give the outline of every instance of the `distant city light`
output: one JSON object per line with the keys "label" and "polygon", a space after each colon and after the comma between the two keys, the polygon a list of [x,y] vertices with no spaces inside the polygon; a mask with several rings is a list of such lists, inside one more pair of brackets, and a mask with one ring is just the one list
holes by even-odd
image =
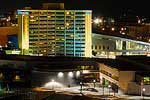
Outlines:
{"label": "distant city light", "polygon": [[99,23],[102,23],[102,19],[99,19]]}
{"label": "distant city light", "polygon": [[96,18],[95,20],[94,18],[94,23],[97,24],[102,23],[102,19]]}
{"label": "distant city light", "polygon": [[142,23],[141,22],[140,18],[138,21],[138,24]]}
{"label": "distant city light", "polygon": [[99,19],[98,18],[94,20],[94,23],[97,24],[99,23]]}

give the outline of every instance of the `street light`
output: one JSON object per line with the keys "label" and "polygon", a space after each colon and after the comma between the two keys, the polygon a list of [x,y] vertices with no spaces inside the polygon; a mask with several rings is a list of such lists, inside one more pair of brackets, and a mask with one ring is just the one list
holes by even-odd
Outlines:
{"label": "street light", "polygon": [[111,85],[108,85],[109,90],[109,94],[110,96],[110,91]]}
{"label": "street light", "polygon": [[94,85],[94,89],[95,87],[96,80],[94,79],[93,81]]}
{"label": "street light", "polygon": [[140,86],[141,84],[140,88],[142,89],[140,89],[141,93],[141,98],[143,95],[143,81],[142,79]]}
{"label": "street light", "polygon": [[72,78],[73,76],[73,72],[69,72],[68,75],[69,78]]}
{"label": "street light", "polygon": [[77,71],[76,74],[77,77],[81,76],[80,75],[80,71]]}
{"label": "street light", "polygon": [[[144,88],[142,89],[143,93],[143,96],[144,94],[144,92],[147,90]],[[144,96],[143,97],[144,100]]]}
{"label": "street light", "polygon": [[82,84],[84,83],[80,82],[80,93],[82,93]]}
{"label": "street light", "polygon": [[65,75],[61,72],[59,72],[58,75],[59,78],[63,77]]}

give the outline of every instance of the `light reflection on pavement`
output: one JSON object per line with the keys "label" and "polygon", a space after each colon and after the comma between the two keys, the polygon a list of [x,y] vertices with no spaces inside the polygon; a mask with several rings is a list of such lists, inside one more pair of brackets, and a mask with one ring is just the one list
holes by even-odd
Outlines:
{"label": "light reflection on pavement", "polygon": [[[115,93],[111,90],[110,90],[107,88],[101,89],[103,88],[96,88],[98,87],[94,88],[99,91],[98,92],[88,91],[82,90],[82,93],[80,90],[80,86],[75,86],[77,87],[63,88],[55,88],[55,91],[58,93],[64,93],[70,95],[81,95],[81,92],[83,96],[84,95],[94,98],[98,98],[108,100],[131,100],[129,99],[134,100],[143,100],[143,98],[146,100],[150,100],[150,97],[146,97],[145,95],[145,97],[137,96],[123,95],[121,92],[113,94]],[[87,88],[89,87],[85,87],[82,89]]]}

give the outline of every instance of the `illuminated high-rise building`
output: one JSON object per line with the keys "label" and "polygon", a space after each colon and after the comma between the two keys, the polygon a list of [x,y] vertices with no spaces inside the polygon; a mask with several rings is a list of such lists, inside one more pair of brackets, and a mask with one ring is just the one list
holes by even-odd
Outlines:
{"label": "illuminated high-rise building", "polygon": [[87,57],[91,57],[91,29],[92,15],[92,11],[90,10],[66,10],[62,9],[58,10],[54,9],[50,10],[49,9],[35,10],[27,9],[29,10],[19,10],[17,11],[18,15],[18,20],[19,34],[18,32],[19,48],[22,50],[22,54],[39,54],[53,56],[70,56]]}

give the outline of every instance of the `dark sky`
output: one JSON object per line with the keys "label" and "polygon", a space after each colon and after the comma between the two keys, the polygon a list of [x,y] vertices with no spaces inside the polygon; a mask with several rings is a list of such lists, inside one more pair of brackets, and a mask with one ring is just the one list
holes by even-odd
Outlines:
{"label": "dark sky", "polygon": [[60,2],[65,3],[65,8],[68,9],[89,9],[93,10],[93,14],[97,15],[96,16],[100,15],[107,16],[119,16],[124,13],[122,12],[127,12],[133,15],[137,16],[146,16],[150,17],[150,11],[149,13],[150,8],[148,0],[1,0],[0,5],[0,10],[6,10],[19,9],[24,7],[25,6],[32,6],[32,8],[40,8],[40,7],[42,3],[51,2]]}

